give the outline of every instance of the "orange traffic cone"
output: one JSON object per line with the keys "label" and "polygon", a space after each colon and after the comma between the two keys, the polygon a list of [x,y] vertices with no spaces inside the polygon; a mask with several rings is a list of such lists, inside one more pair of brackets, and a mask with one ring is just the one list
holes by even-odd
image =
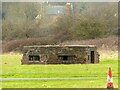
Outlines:
{"label": "orange traffic cone", "polygon": [[114,88],[113,85],[112,75],[112,71],[110,67],[108,70],[108,71],[107,84],[107,88],[109,89],[113,89]]}

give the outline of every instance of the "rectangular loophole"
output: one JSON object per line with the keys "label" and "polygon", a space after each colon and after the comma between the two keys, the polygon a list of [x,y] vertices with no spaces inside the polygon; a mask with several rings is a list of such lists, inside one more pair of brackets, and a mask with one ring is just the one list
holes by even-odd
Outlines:
{"label": "rectangular loophole", "polygon": [[66,61],[70,60],[74,60],[75,56],[76,55],[58,55],[58,59],[61,60]]}
{"label": "rectangular loophole", "polygon": [[40,56],[38,55],[29,55],[29,61],[40,61]]}
{"label": "rectangular loophole", "polygon": [[68,56],[63,56],[63,58],[62,56],[63,60],[66,60],[64,61],[68,60]]}

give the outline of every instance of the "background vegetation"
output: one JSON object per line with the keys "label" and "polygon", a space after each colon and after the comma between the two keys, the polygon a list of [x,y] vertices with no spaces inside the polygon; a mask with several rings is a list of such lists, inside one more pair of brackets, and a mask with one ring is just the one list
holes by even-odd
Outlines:
{"label": "background vegetation", "polygon": [[[64,6],[66,4],[65,2],[57,3],[42,2],[40,3],[18,3],[14,2],[14,3],[13,3],[6,2],[2,3],[2,33],[3,47],[3,51],[11,51],[18,48],[19,50],[23,45],[48,44],[59,44],[65,41],[72,40],[78,40],[93,39],[107,37],[113,35],[117,35],[118,33],[118,28],[117,24],[118,16],[117,3],[72,3],[74,11],[73,13],[67,16],[63,15],[57,17],[57,20],[49,17],[51,16],[46,15],[45,12],[46,7],[51,5],[60,5]],[[11,50],[4,50],[7,48],[3,46],[7,46],[12,42],[17,42],[19,43],[14,43],[14,47],[8,48]],[[75,15],[76,11],[79,14]],[[25,43],[21,43],[21,41],[23,42]]]}

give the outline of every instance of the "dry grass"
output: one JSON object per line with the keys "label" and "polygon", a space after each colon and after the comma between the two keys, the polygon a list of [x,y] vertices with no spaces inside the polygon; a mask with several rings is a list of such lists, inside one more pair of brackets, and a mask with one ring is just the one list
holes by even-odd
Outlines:
{"label": "dry grass", "polygon": [[98,50],[98,51],[100,54],[100,58],[105,60],[106,59],[111,59],[118,58],[118,51],[116,50],[117,51],[107,50]]}

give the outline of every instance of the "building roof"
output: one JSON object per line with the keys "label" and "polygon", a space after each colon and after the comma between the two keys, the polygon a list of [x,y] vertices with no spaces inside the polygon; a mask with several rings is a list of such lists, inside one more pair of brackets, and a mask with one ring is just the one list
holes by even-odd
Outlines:
{"label": "building roof", "polygon": [[46,14],[49,15],[53,15],[64,14],[65,12],[65,6],[48,6],[45,11]]}

